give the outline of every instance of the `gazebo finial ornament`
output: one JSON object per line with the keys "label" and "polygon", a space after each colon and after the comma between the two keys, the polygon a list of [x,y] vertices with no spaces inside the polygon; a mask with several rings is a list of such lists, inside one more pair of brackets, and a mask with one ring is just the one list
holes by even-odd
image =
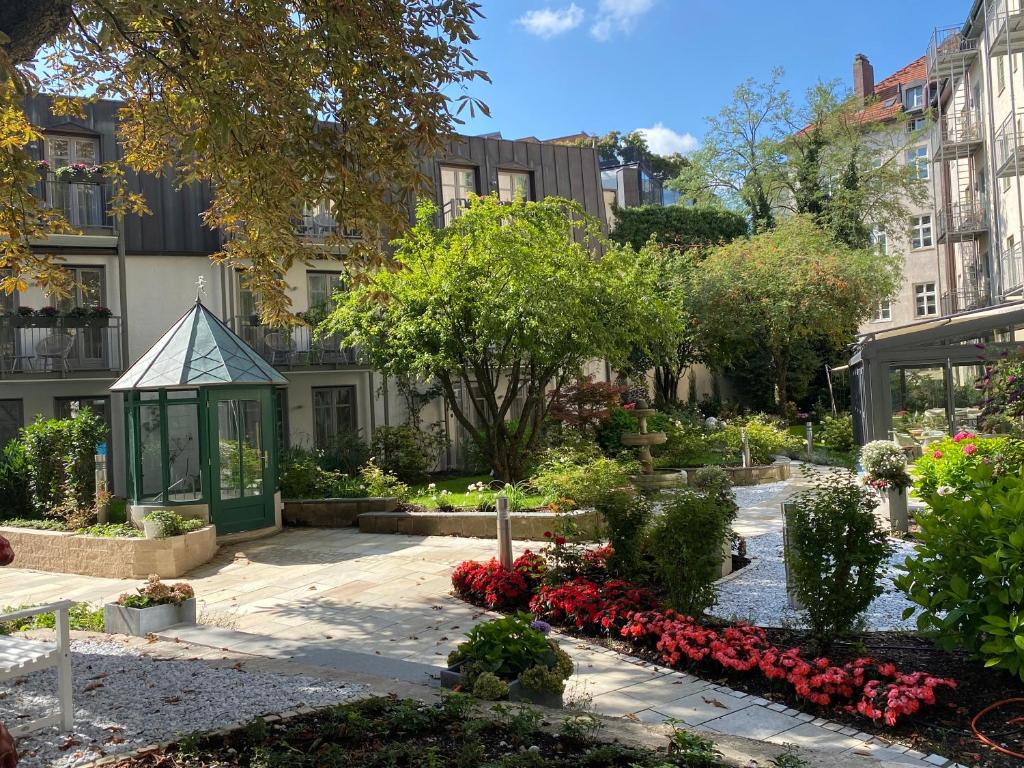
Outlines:
{"label": "gazebo finial ornament", "polygon": [[197,288],[196,293],[196,299],[195,299],[197,303],[201,301],[201,295],[204,296],[206,295],[206,279],[203,275],[199,275],[195,283]]}

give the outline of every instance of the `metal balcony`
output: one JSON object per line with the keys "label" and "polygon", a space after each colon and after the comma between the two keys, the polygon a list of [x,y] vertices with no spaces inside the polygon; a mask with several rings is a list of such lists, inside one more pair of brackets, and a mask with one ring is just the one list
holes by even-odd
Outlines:
{"label": "metal balcony", "polygon": [[233,330],[274,367],[286,369],[304,369],[365,367],[358,349],[341,345],[339,336],[317,336],[309,326],[302,325],[283,328],[261,325],[257,316],[233,318]]}
{"label": "metal balcony", "polygon": [[956,242],[975,239],[988,230],[987,212],[980,202],[972,200],[967,200],[950,206],[939,211],[938,217],[937,238],[939,242]]}
{"label": "metal balcony", "polygon": [[988,0],[986,11],[989,39],[989,55],[994,56],[1002,56],[1024,51],[1024,0]]}
{"label": "metal balcony", "polygon": [[933,33],[928,50],[927,66],[930,79],[940,76],[944,71],[954,68],[971,61],[977,56],[979,48],[978,40],[968,38],[962,35],[960,26],[936,28]]}
{"label": "metal balcony", "polygon": [[1009,294],[1019,292],[1024,286],[1024,244],[1018,242],[1012,247],[1003,249],[1000,255],[1001,287],[1001,295],[1005,296]]}
{"label": "metal balcony", "polygon": [[943,114],[935,123],[932,129],[932,143],[934,147],[933,161],[938,162],[967,158],[984,144],[982,127],[979,116],[971,110],[963,110],[959,112]]}
{"label": "metal balcony", "polygon": [[1022,175],[1024,171],[1024,109],[1020,109],[1014,114],[1009,115],[1000,127],[996,134],[995,144],[996,154],[996,175],[1000,178],[1007,178]]}
{"label": "metal balcony", "polygon": [[48,208],[59,210],[74,231],[50,235],[44,242],[51,245],[115,247],[117,234],[115,220],[110,211],[111,190],[110,183],[100,177],[84,174],[59,176],[51,170],[42,174],[40,181],[33,189],[33,193]]}
{"label": "metal balcony", "polygon": [[122,371],[120,335],[120,318],[57,317],[21,316],[16,314],[0,316],[0,378],[7,379],[27,378],[103,378]]}
{"label": "metal balcony", "polygon": [[989,294],[987,283],[983,283],[965,290],[944,293],[941,298],[941,312],[943,316],[987,307],[992,303]]}

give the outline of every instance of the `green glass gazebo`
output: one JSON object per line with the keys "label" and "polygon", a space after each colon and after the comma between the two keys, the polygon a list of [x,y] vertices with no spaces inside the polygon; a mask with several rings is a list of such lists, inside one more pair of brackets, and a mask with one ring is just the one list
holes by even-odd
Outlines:
{"label": "green glass gazebo", "polygon": [[274,389],[288,381],[198,300],[110,389],[124,394],[127,476],[131,516],[137,522],[152,510],[169,508],[187,517],[200,517],[216,525],[218,535],[279,528],[281,503],[277,488],[278,453]]}

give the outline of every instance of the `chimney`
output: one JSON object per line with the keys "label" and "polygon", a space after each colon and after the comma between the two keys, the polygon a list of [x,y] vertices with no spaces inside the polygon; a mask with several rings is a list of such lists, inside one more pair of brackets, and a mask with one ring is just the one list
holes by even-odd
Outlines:
{"label": "chimney", "polygon": [[867,57],[861,53],[857,53],[854,59],[853,72],[854,91],[862,103],[867,99],[874,96],[875,85],[873,68]]}

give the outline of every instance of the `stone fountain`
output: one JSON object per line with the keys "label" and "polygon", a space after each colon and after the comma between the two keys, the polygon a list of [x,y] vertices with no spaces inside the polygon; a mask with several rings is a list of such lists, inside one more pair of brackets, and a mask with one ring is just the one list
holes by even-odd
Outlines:
{"label": "stone fountain", "polygon": [[648,432],[646,420],[657,413],[645,400],[638,400],[632,413],[639,420],[639,431],[621,433],[620,440],[623,446],[639,448],[639,458],[641,465],[641,474],[631,477],[632,482],[640,489],[646,491],[653,491],[685,485],[687,480],[686,471],[658,471],[654,469],[650,446],[663,444],[668,440],[665,432]]}

